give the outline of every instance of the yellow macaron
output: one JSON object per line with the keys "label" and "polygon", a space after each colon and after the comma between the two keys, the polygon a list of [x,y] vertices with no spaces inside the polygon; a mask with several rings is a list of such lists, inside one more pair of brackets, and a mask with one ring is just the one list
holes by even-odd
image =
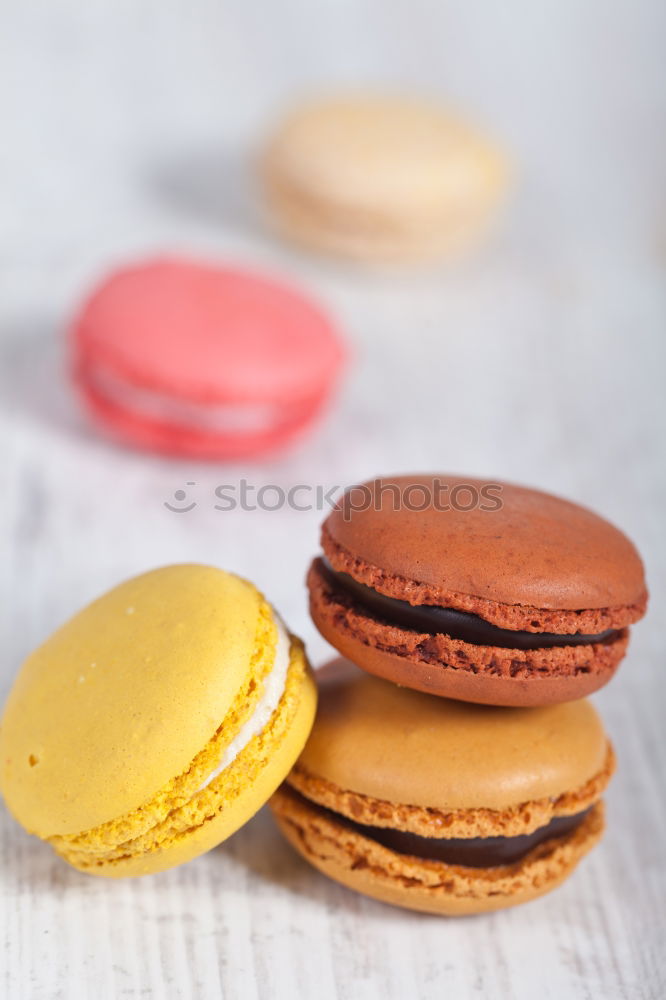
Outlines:
{"label": "yellow macaron", "polygon": [[90,873],[115,877],[158,872],[189,860],[222,842],[258,810],[286,776],[305,743],[315,714],[316,690],[301,642],[289,633],[276,613],[252,584],[232,574],[204,565],[177,565],[158,569],[124,582],[74,616],[25,661],[8,699],[0,728],[1,789],[10,812],[30,832],[47,841],[74,867]]}
{"label": "yellow macaron", "polygon": [[368,262],[405,262],[465,249],[487,228],[506,192],[508,172],[505,156],[489,141],[456,116],[431,102],[385,95],[349,94],[310,102],[292,111],[271,135],[261,160],[260,172],[271,215],[281,233],[312,248]]}

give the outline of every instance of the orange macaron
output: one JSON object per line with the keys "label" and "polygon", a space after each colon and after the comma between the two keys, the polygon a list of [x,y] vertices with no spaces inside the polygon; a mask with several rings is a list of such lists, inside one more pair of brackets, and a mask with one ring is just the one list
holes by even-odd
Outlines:
{"label": "orange macaron", "polygon": [[347,661],[338,660],[323,670],[316,723],[297,763],[270,803],[282,832],[301,855],[324,874],[368,896],[406,908],[445,915],[480,913],[529,901],[559,886],[601,836],[604,824],[602,795],[614,768],[614,754],[595,709],[585,700],[538,708],[502,708],[468,704],[404,689],[359,671]]}

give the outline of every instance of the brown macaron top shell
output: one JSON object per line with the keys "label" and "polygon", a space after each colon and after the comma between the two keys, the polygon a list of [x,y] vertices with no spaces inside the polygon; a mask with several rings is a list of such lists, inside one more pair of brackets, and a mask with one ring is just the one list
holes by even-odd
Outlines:
{"label": "brown macaron top shell", "polygon": [[487,480],[432,474],[378,479],[348,491],[323,524],[322,541],[324,552],[333,568],[384,594],[414,604],[431,604],[471,612],[501,627],[535,631],[596,633],[608,628],[621,628],[643,616],[647,597],[643,566],[635,547],[621,531],[588,509],[540,491]]}

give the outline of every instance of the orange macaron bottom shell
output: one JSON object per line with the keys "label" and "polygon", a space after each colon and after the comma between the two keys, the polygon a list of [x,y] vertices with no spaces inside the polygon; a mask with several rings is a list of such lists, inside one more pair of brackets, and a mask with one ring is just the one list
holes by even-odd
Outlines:
{"label": "orange macaron bottom shell", "polygon": [[543,843],[514,864],[485,868],[466,867],[399,853],[362,834],[342,819],[338,820],[284,785],[270,799],[271,809],[281,831],[293,847],[320,872],[347,887],[382,902],[413,910],[446,916],[471,915],[510,907],[534,900],[559,886],[600,839],[604,828],[604,803],[597,803],[570,835]]}

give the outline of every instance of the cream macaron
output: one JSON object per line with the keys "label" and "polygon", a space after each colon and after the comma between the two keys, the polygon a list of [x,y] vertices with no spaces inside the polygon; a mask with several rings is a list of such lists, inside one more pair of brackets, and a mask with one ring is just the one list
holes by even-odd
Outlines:
{"label": "cream macaron", "polygon": [[261,807],[289,771],[306,741],[315,713],[316,691],[301,642],[291,634],[255,586],[232,574],[204,565],[176,565],[155,570],[118,585],[67,622],[25,661],[10,693],[0,728],[1,789],[9,809],[26,830],[49,842],[64,859],[81,871],[108,876],[140,875],[165,870],[211,849],[233,833]]}
{"label": "cream macaron", "polygon": [[271,216],[282,233],[311,248],[361,260],[395,262],[417,260],[466,248],[487,228],[506,192],[508,171],[504,154],[471,127],[434,103],[388,96],[348,95],[315,101],[297,108],[282,121],[266,145],[259,168]]}

